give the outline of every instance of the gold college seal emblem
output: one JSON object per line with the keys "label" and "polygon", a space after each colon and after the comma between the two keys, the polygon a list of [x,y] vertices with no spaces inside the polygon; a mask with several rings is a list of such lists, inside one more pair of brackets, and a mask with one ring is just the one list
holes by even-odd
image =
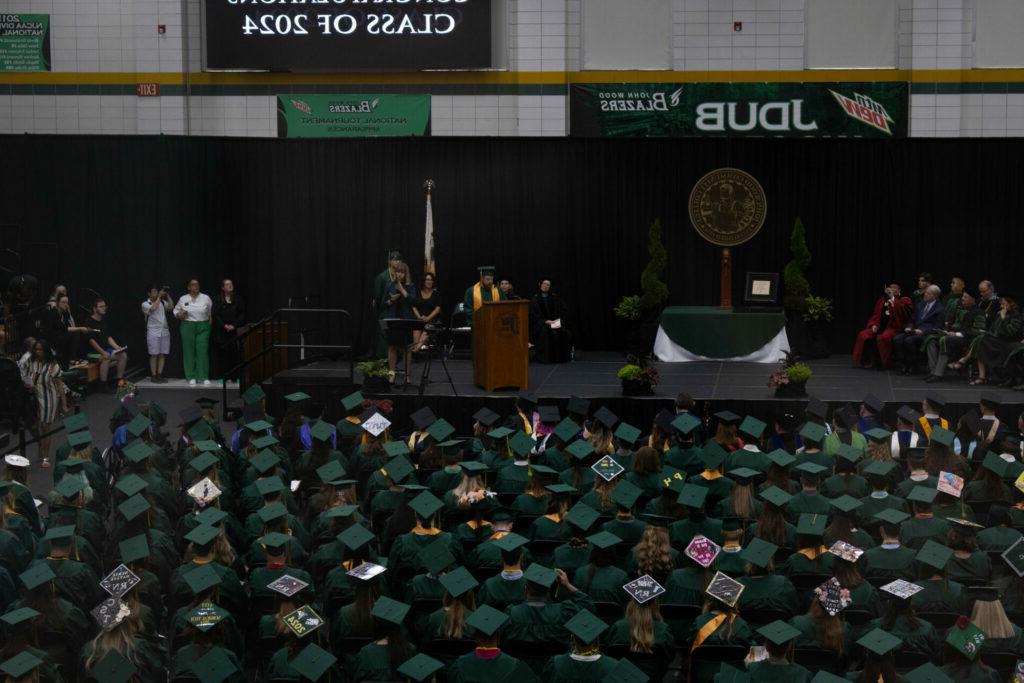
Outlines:
{"label": "gold college seal emblem", "polygon": [[761,228],[765,219],[767,204],[764,190],[755,178],[746,172],[733,168],[720,168],[707,173],[696,184],[691,192],[688,205],[690,220],[698,233],[711,243],[721,246],[733,246],[741,244],[752,238]]}

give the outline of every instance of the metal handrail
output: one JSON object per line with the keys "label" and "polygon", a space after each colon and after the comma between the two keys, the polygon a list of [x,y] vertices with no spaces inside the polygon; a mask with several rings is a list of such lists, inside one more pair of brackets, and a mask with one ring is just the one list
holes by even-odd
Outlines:
{"label": "metal handrail", "polygon": [[[237,378],[239,383],[239,394],[243,393],[246,388],[242,386],[242,371],[256,361],[263,358],[267,353],[283,349],[300,348],[298,349],[348,351],[347,358],[350,377],[354,377],[354,361],[352,353],[354,347],[351,342],[353,331],[353,319],[349,310],[337,308],[297,308],[287,307],[278,309],[257,322],[250,325],[248,330],[236,339],[235,343],[241,346],[246,338],[255,331],[268,323],[279,322],[282,315],[294,313],[303,314],[339,314],[348,321],[347,329],[350,343],[346,344],[279,344],[275,340],[267,344],[264,337],[264,346],[259,352],[237,364],[225,373],[222,382],[222,419],[227,419],[227,379]],[[305,364],[323,357],[323,355],[303,360],[299,365]],[[273,371],[276,375],[276,355],[271,356],[273,363]]]}

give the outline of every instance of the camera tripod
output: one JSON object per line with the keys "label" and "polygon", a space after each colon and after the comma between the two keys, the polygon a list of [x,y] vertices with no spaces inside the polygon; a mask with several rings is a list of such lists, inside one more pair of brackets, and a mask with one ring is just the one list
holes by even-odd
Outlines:
{"label": "camera tripod", "polygon": [[429,378],[434,356],[436,352],[454,396],[458,396],[453,380],[446,362],[445,343],[444,337],[450,333],[449,328],[428,326],[424,328],[427,335],[425,341],[427,357],[424,361],[418,391],[419,398],[424,395],[427,385],[433,381]]}

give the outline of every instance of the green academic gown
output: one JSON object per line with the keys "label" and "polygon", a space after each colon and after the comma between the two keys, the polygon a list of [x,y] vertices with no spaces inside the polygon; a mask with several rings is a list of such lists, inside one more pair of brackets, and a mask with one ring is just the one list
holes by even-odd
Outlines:
{"label": "green academic gown", "polygon": [[[234,614],[240,615],[246,613],[248,605],[244,589],[234,570],[216,561],[205,563],[213,568],[220,578],[219,595],[218,604]],[[186,605],[192,600],[193,593],[185,578],[188,573],[200,566],[197,562],[189,562],[176,568],[171,577],[171,592],[177,601],[177,605]]]}
{"label": "green academic gown", "polygon": [[665,453],[664,462],[668,465],[685,472],[689,478],[696,475],[703,471],[703,466],[700,460],[702,449],[696,446],[687,448],[683,448],[679,446],[674,446]]}
{"label": "green academic gown", "polygon": [[554,552],[552,563],[553,567],[561,569],[571,576],[575,574],[576,570],[588,564],[592,546],[589,542],[584,541],[576,546],[571,543],[566,543],[556,548]]}
{"label": "green academic gown", "polygon": [[[483,542],[477,545],[470,553],[465,564],[472,572],[484,567],[494,567],[501,568],[503,564],[501,551],[493,542],[508,532],[497,532]],[[522,568],[526,568],[532,563],[533,559],[528,547],[524,546]]]}
{"label": "green academic gown", "polygon": [[799,602],[796,589],[788,577],[776,574],[762,577],[740,576],[737,580],[746,587],[740,595],[738,605],[741,613],[747,610],[780,610],[792,615],[798,611]]}
{"label": "green academic gown", "polygon": [[914,576],[914,562],[916,553],[914,549],[901,545],[891,548],[880,545],[865,551],[861,559],[863,573],[865,577],[874,578],[883,578],[893,580],[900,578],[910,581]]}
{"label": "green academic gown", "polygon": [[520,493],[524,491],[529,478],[529,465],[525,461],[520,464],[514,462],[503,467],[498,473],[493,489],[496,493]]}
{"label": "green academic gown", "polygon": [[621,518],[617,517],[604,523],[601,528],[602,531],[609,532],[619,537],[628,548],[635,545],[640,541],[647,523],[633,517],[627,518]]}
{"label": "green academic gown", "polygon": [[837,474],[827,478],[822,484],[821,493],[826,497],[832,499],[840,497],[843,495],[848,495],[859,499],[869,495],[871,489],[866,479],[858,474],[853,474],[847,475]]}
{"label": "green academic gown", "polygon": [[458,658],[450,668],[447,680],[452,683],[539,683],[540,679],[535,675],[528,665],[513,657],[504,653],[499,653],[497,657],[491,658],[483,658],[474,651]]}
{"label": "green academic gown", "polygon": [[979,547],[983,550],[988,551],[1004,551],[1018,541],[1022,535],[1018,529],[1003,526],[999,526],[980,530],[977,534],[977,539]]}
{"label": "green academic gown", "polygon": [[[474,289],[476,285],[468,287],[465,291],[463,301],[467,326],[472,326],[472,319],[474,311]],[[493,288],[489,288],[482,286],[480,287],[481,293],[481,301],[488,302],[492,301],[493,292],[498,292],[498,300],[506,300],[506,295],[496,284]]]}
{"label": "green academic gown", "polygon": [[[799,648],[821,648],[823,647],[819,640],[819,630],[815,619],[805,614],[795,616],[789,620],[789,624],[794,628],[800,632],[795,645]],[[844,645],[844,653],[850,653],[852,646],[852,632],[848,623],[842,622]]]}
{"label": "green academic gown", "polygon": [[520,573],[514,577],[507,577],[502,572],[485,580],[479,590],[477,600],[478,604],[487,604],[501,611],[512,605],[525,601],[525,581]]}
{"label": "green academic gown", "polygon": [[831,512],[831,507],[829,499],[817,492],[807,492],[801,491],[793,496],[786,507],[786,513],[788,520],[792,523],[796,524],[801,514],[812,514],[829,516]]}
{"label": "green academic gown", "polygon": [[192,666],[205,654],[214,650],[220,650],[225,657],[235,666],[236,672],[225,679],[223,683],[241,683],[245,681],[242,664],[237,654],[229,649],[218,646],[213,646],[205,653],[199,652],[194,644],[187,644],[178,649],[174,655],[171,668],[173,678],[180,675],[189,676],[195,676],[195,671]]}
{"label": "green academic gown", "polygon": [[628,574],[620,568],[615,566],[595,567],[591,578],[591,568],[589,564],[579,567],[575,572],[572,579],[573,585],[585,590],[592,599],[599,602],[611,602],[623,605],[628,596],[621,587],[629,582]]}
{"label": "green academic gown", "polygon": [[[753,632],[741,616],[736,616],[731,625],[727,621],[723,621],[714,632],[705,639],[701,645],[738,645],[742,647],[748,647],[753,644],[755,640]],[[712,681],[715,675],[720,669],[720,663],[716,661],[694,663],[692,672],[694,681]],[[683,642],[692,643],[703,626],[718,615],[714,610],[697,616],[693,621]]]}
{"label": "green academic gown", "polygon": [[527,532],[527,537],[531,540],[552,540],[565,541],[569,539],[569,531],[567,527],[561,520],[557,521],[547,516],[541,516],[534,520]]}
{"label": "green academic gown", "polygon": [[574,658],[570,654],[553,656],[544,668],[541,679],[548,683],[591,683],[604,680],[617,665],[618,661],[605,655],[598,655],[596,659],[588,661]]}
{"label": "green academic gown", "polygon": [[923,518],[912,517],[901,524],[901,539],[903,544],[910,548],[919,550],[928,539],[944,545],[949,527],[949,522],[939,517]]}
{"label": "green academic gown", "polygon": [[425,547],[439,541],[447,544],[450,552],[459,560],[462,556],[462,547],[453,534],[443,531],[433,535],[419,534],[408,532],[398,537],[393,544],[390,551],[387,566],[393,568],[405,568],[413,570],[417,573],[427,571],[419,557],[420,551]]}
{"label": "green academic gown", "polygon": [[661,598],[662,604],[673,604],[693,606],[703,604],[704,598],[703,591],[704,571],[697,565],[674,570],[669,576],[665,584],[666,593]]}
{"label": "green academic gown", "polygon": [[813,675],[808,669],[796,663],[778,662],[763,660],[751,664],[746,673],[752,683],[807,683],[812,680]]}
{"label": "green academic gown", "polygon": [[992,574],[992,562],[985,552],[976,550],[967,558],[959,558],[954,554],[950,559],[946,567],[947,576],[953,580],[963,582],[987,584]]}
{"label": "green academic gown", "polygon": [[[508,607],[509,620],[503,628],[504,642],[526,644],[535,644],[553,642],[569,643],[569,634],[564,624],[582,609],[593,609],[593,604],[585,592],[579,590],[569,594],[560,602],[549,602],[537,605],[523,602]],[[524,657],[523,661],[536,672],[542,671],[546,662],[545,658]]]}
{"label": "green academic gown", "polygon": [[963,587],[959,582],[943,579],[929,579],[914,582],[923,589],[912,596],[911,601],[916,613],[927,612],[968,613],[970,606],[964,598]]}
{"label": "green academic gown", "polygon": [[[929,658],[936,657],[940,652],[941,640],[932,624],[922,619],[916,619],[916,628],[912,628],[906,616],[898,616],[892,628],[886,630],[891,634],[903,640],[903,651],[909,651],[921,653]],[[862,627],[861,635],[866,634],[876,628],[882,628],[880,619],[873,619]]]}
{"label": "green academic gown", "polygon": [[91,569],[83,563],[72,559],[49,557],[41,561],[46,563],[56,576],[55,582],[60,595],[86,613],[91,610],[108,596],[99,589],[99,580]]}
{"label": "green academic gown", "polygon": [[[375,642],[363,646],[356,655],[354,663],[352,677],[352,681],[386,681],[395,680],[396,674],[392,670],[386,646]],[[416,653],[412,652],[410,657]]]}
{"label": "green academic gown", "polygon": [[[676,644],[671,628],[664,621],[654,621],[654,637],[653,654],[662,656],[656,660],[647,659],[637,663],[651,681],[662,681],[667,667],[674,657],[674,652]],[[631,628],[629,622],[624,619],[619,619],[609,629],[602,638],[602,643],[629,648],[631,644]]]}
{"label": "green academic gown", "polygon": [[685,548],[696,535],[702,535],[720,545],[723,543],[722,530],[722,520],[711,517],[705,517],[696,521],[690,518],[683,519],[672,523],[669,528],[670,538],[673,546],[677,548]]}
{"label": "green academic gown", "polygon": [[831,553],[825,552],[813,560],[809,559],[803,554],[798,551],[791,554],[778,569],[778,573],[788,576],[803,574],[831,574],[834,557]]}

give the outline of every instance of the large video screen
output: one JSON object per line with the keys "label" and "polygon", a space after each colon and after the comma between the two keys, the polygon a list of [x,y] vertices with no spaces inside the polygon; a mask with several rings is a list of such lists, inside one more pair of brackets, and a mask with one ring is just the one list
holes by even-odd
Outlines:
{"label": "large video screen", "polygon": [[280,71],[413,70],[430,69],[486,68],[491,66],[491,0],[204,0],[206,63],[208,69],[252,69]]}

